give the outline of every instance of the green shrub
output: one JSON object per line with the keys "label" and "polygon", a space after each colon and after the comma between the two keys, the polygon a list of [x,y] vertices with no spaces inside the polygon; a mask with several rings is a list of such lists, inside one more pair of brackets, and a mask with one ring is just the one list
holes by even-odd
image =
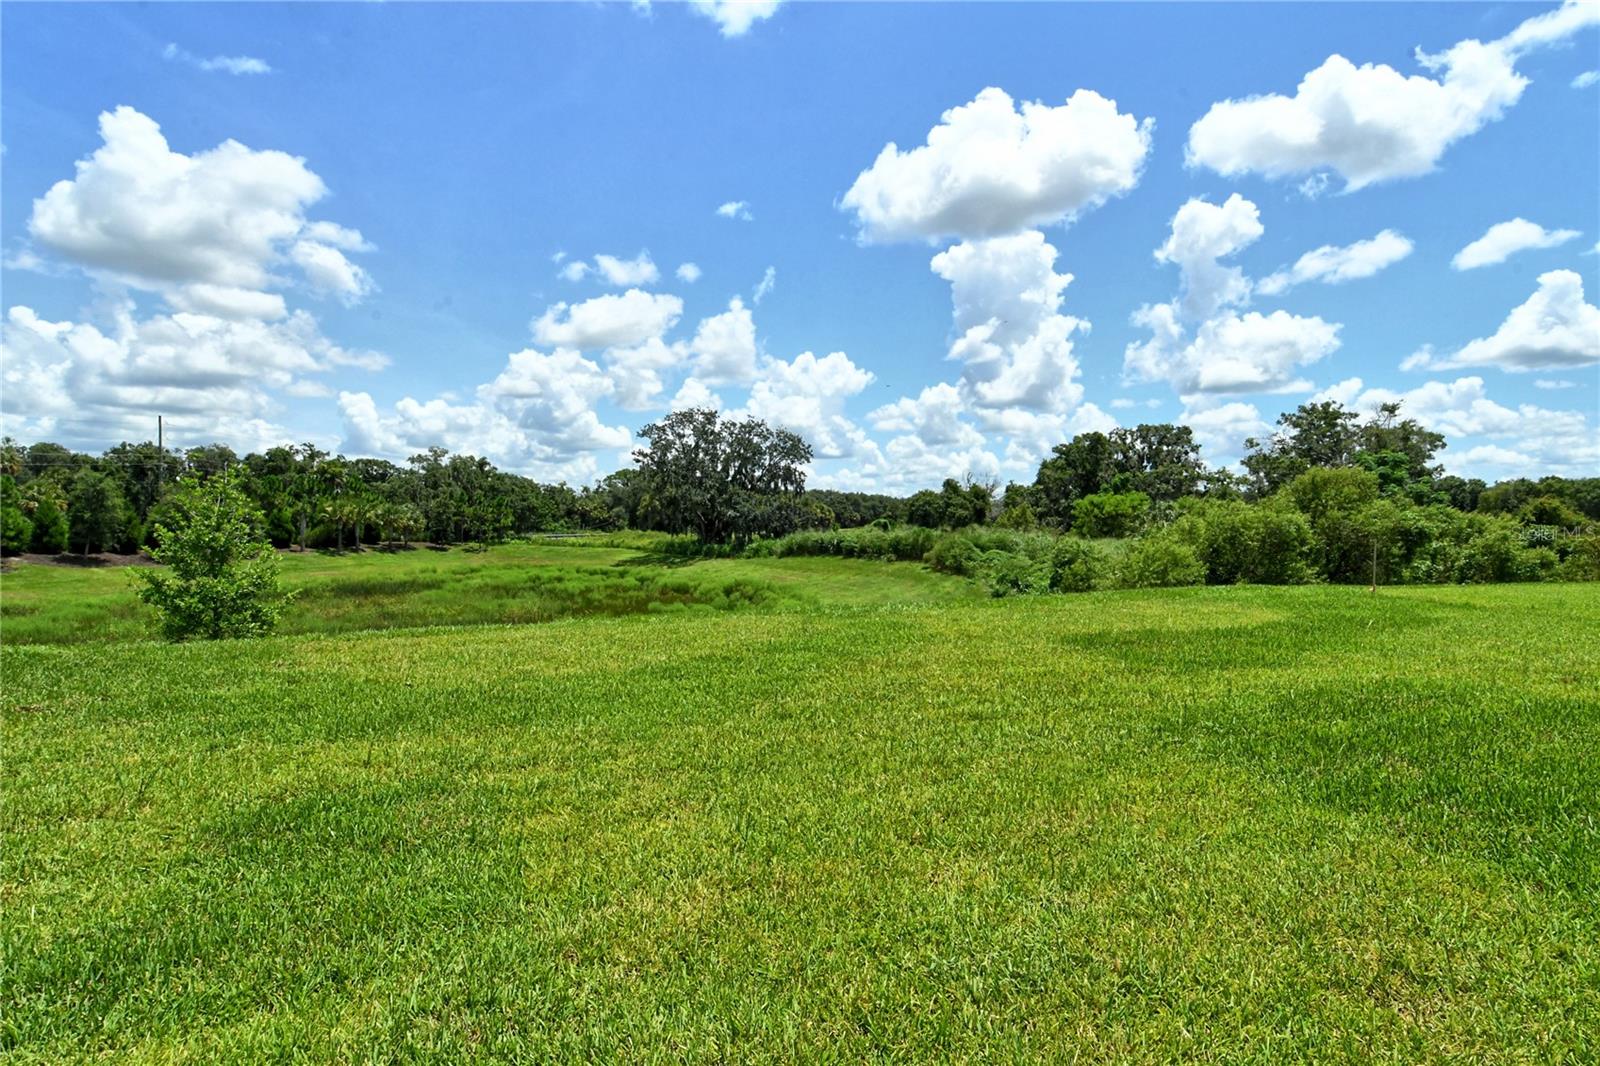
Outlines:
{"label": "green shrub", "polygon": [[1037,514],[1031,505],[1025,500],[1019,503],[1005,508],[995,520],[995,525],[1001,528],[1019,530],[1032,530],[1037,528],[1039,524]]}
{"label": "green shrub", "polygon": [[1380,497],[1379,477],[1370,471],[1351,467],[1337,468],[1314,467],[1297,477],[1282,489],[1279,498],[1305,516],[1313,535],[1312,562],[1326,580],[1337,582],[1362,582],[1370,577],[1373,538],[1370,523],[1362,521],[1362,513]]}
{"label": "green shrub", "polygon": [[1251,505],[1238,501],[1197,501],[1172,525],[1172,535],[1190,546],[1206,568],[1206,582],[1213,584],[1255,583],[1260,584],[1296,584],[1305,582],[1311,574],[1309,561],[1313,545],[1312,531],[1304,515],[1291,507],[1274,504]]}
{"label": "green shrub", "polygon": [[19,507],[8,501],[0,506],[0,554],[14,554],[24,552],[31,546],[33,535],[33,524]]}
{"label": "green shrub", "polygon": [[1564,544],[1566,556],[1560,567],[1559,575],[1563,580],[1576,581],[1600,581],[1600,534],[1588,534],[1567,538]]}
{"label": "green shrub", "polygon": [[1072,530],[1084,537],[1122,538],[1136,534],[1150,511],[1150,498],[1142,492],[1113,493],[1107,492],[1083,496],[1073,504]]}
{"label": "green shrub", "polygon": [[1123,557],[1119,570],[1119,584],[1127,588],[1168,587],[1197,585],[1205,581],[1207,571],[1205,565],[1190,546],[1169,533],[1162,532],[1144,536],[1134,543]]}
{"label": "green shrub", "polygon": [[41,553],[58,554],[66,551],[68,546],[69,527],[66,516],[49,493],[39,499],[32,518],[33,528],[32,551]]}
{"label": "green shrub", "polygon": [[978,572],[984,553],[964,534],[949,534],[939,540],[927,553],[925,557],[927,563],[934,571],[962,576],[973,576]]}
{"label": "green shrub", "polygon": [[1527,557],[1528,553],[1544,552],[1549,549],[1528,549],[1523,546],[1521,530],[1515,520],[1508,516],[1485,516],[1476,534],[1465,544],[1458,565],[1456,580],[1465,583],[1484,583],[1538,579],[1539,563]]}
{"label": "green shrub", "polygon": [[194,474],[180,482],[172,497],[176,518],[172,526],[157,525],[158,546],[151,554],[165,566],[160,570],[136,569],[133,576],[143,585],[138,597],[157,611],[163,636],[172,641],[262,636],[274,628],[288,598],[278,587],[278,557],[262,533],[263,516],[242,491],[239,467],[232,467],[203,482]]}
{"label": "green shrub", "polygon": [[898,561],[921,561],[939,540],[940,535],[934,530],[912,526],[894,526],[888,528],[875,524],[870,526],[841,530],[818,530],[798,532],[765,543],[759,552],[780,557],[828,555]]}
{"label": "green shrub", "polygon": [[1106,578],[1109,568],[1108,558],[1103,549],[1089,541],[1074,537],[1062,537],[1055,544],[1051,554],[1049,588],[1058,592],[1080,592],[1092,590]]}
{"label": "green shrub", "polygon": [[999,597],[1020,594],[1026,595],[1046,592],[1050,589],[1051,573],[1050,566],[1024,554],[997,550],[985,551],[978,557],[977,574],[992,596]]}
{"label": "green shrub", "polygon": [[1574,529],[1583,526],[1587,520],[1584,515],[1575,510],[1565,501],[1558,497],[1550,495],[1543,495],[1530,500],[1521,506],[1516,514],[1523,523],[1533,526],[1550,526],[1559,529]]}

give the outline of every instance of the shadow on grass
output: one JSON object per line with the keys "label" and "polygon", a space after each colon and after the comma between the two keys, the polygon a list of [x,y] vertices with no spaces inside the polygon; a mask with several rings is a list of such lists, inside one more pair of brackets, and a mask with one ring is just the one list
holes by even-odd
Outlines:
{"label": "shadow on grass", "polygon": [[656,552],[635,555],[615,561],[611,566],[625,568],[657,568],[676,569],[686,567],[704,561],[709,557],[674,555]]}

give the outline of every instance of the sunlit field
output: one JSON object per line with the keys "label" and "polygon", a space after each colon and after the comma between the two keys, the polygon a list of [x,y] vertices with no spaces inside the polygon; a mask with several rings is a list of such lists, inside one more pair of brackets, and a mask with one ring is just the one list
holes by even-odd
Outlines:
{"label": "sunlit field", "polygon": [[[18,1062],[313,1060],[815,1061],[820,1059],[1582,1062],[1600,1058],[1600,602],[1593,586],[1195,588],[998,599],[915,565],[826,558],[668,561],[637,549],[528,544],[491,551],[289,558],[284,583],[305,589],[275,638],[177,646],[141,640],[124,573],[24,567],[4,577],[3,1050]],[[456,619],[472,626],[376,631]]]}
{"label": "sunlit field", "polygon": [[[886,564],[856,559],[818,558],[681,560],[660,553],[663,538],[626,533],[621,536],[551,540],[498,546],[485,551],[415,547],[400,551],[281,553],[283,586],[299,592],[281,627],[284,633],[329,633],[406,626],[532,623],[567,617],[686,610],[729,610],[757,605],[809,610],[829,606],[946,602],[983,596],[971,583],[931,572],[919,564]],[[94,640],[153,639],[156,633],[150,612],[137,602],[127,568],[22,564],[0,576],[0,630],[6,643],[55,643]]]}

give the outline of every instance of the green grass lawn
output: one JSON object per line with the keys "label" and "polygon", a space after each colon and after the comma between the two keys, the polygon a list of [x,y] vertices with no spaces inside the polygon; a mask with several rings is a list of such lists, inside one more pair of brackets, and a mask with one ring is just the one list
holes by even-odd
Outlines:
{"label": "green grass lawn", "polygon": [[941,602],[967,593],[914,568],[865,571],[926,599],[882,608],[840,568],[788,569],[754,559],[680,569],[795,589],[741,610],[576,618],[540,625],[300,635],[209,646],[119,642],[4,647],[1,1054],[11,1061],[961,1061],[1296,1061],[1593,1062],[1600,1058],[1600,594],[1591,586],[1225,588]]}
{"label": "green grass lawn", "polygon": [[[415,549],[401,552],[281,553],[283,585],[300,593],[282,621],[281,632],[289,634],[351,632],[378,628],[546,622],[563,617],[746,608],[755,605],[813,611],[822,607],[953,602],[983,595],[971,582],[934,573],[917,564],[831,558],[669,560],[628,543],[641,537],[602,538],[596,546],[575,539],[504,545],[485,551]],[[0,576],[0,639],[12,644],[153,639],[157,633],[151,612],[136,600],[128,569],[22,564]]]}

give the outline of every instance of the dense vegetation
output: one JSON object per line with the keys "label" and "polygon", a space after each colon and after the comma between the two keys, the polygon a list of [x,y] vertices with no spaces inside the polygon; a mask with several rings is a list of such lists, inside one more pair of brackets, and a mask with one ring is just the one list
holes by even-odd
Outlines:
{"label": "dense vegetation", "polygon": [[173,506],[170,490],[182,476],[230,468],[263,516],[261,534],[277,545],[356,547],[377,543],[489,543],[540,531],[659,530],[694,538],[675,547],[683,554],[780,556],[822,554],[927,561],[938,570],[977,578],[996,594],[1193,584],[1336,582],[1380,584],[1600,579],[1600,478],[1517,480],[1494,485],[1445,475],[1434,459],[1446,441],[1388,405],[1366,421],[1335,403],[1323,401],[1285,413],[1273,438],[1250,442],[1239,473],[1205,467],[1189,427],[1158,424],[1082,434],[1054,448],[1028,485],[953,479],[905,498],[804,488],[811,447],[790,432],[704,410],[681,411],[643,428],[635,465],[578,490],[500,472],[485,460],[432,449],[401,466],[379,459],[344,459],[305,445],[238,457],[222,446],[165,454],[151,444],[121,445],[96,459],[48,443],[0,448],[0,546],[9,552],[144,548]]}
{"label": "dense vegetation", "polygon": [[[0,649],[5,782],[0,1056],[16,1062],[327,1061],[1316,1061],[1593,1062],[1599,1053],[1600,598],[1572,585],[1355,590],[1331,586],[1152,590],[933,606],[575,618],[552,625],[296,636],[172,647],[143,641]],[[366,573],[429,563],[528,577],[509,549],[292,557],[290,564]],[[727,568],[843,575],[841,591],[874,571],[964,587],[916,566],[800,558],[651,563],[661,577]],[[114,579],[111,571],[27,566],[2,578]]]}
{"label": "dense vegetation", "polygon": [[[810,557],[686,559],[676,552],[685,542],[655,534],[625,533],[508,543],[480,551],[419,549],[378,553],[285,553],[280,556],[283,585],[297,593],[276,632],[292,635],[326,635],[405,627],[528,624],[580,617],[714,612],[751,609],[814,611],[969,601],[983,594],[973,583],[916,565],[885,566],[876,561]],[[157,619],[131,594],[126,568],[22,565],[0,575],[0,636],[7,645],[145,640],[160,635]]]}

